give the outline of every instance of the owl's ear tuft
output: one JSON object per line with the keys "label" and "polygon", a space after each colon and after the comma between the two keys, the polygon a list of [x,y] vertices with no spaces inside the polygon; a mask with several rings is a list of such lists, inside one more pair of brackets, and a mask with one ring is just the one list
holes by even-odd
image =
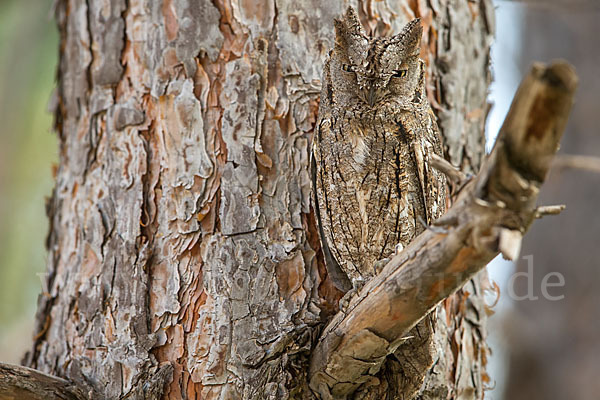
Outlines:
{"label": "owl's ear tuft", "polygon": [[344,19],[348,25],[349,26],[355,26],[359,29],[363,29],[359,19],[356,11],[352,6],[348,6],[348,7],[344,16]]}
{"label": "owl's ear tuft", "polygon": [[420,18],[418,18],[411,21],[403,28],[401,32],[394,37],[394,41],[403,44],[407,54],[414,56],[418,56],[420,52],[421,42],[421,38],[423,33],[423,29],[420,22]]}
{"label": "owl's ear tuft", "polygon": [[349,6],[346,11],[342,18],[334,20],[334,24],[336,35],[336,42],[342,43],[347,42],[350,36],[366,36],[357,14],[353,7]]}

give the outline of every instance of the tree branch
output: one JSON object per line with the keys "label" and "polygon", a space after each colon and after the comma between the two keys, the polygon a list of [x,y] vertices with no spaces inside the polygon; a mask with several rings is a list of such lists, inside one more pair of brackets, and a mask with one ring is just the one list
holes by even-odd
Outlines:
{"label": "tree branch", "polygon": [[536,208],[535,217],[537,219],[543,218],[545,216],[553,215],[557,215],[561,213],[566,207],[566,205],[554,205],[550,206],[541,206]]}
{"label": "tree branch", "polygon": [[313,352],[309,374],[311,387],[322,399],[343,398],[377,373],[387,355],[392,353],[403,342],[403,336],[445,298],[461,287],[501,251],[505,257],[513,258],[517,256],[522,236],[536,217],[536,199],[556,151],[570,111],[577,82],[576,74],[568,63],[559,61],[548,67],[536,63],[522,82],[499,134],[494,148],[477,176],[466,184],[447,213],[433,224],[446,228],[442,231],[429,228],[419,236],[401,253],[393,257],[380,274],[371,280],[351,302],[346,313],[339,312],[327,326]]}
{"label": "tree branch", "polygon": [[553,168],[563,169],[570,168],[586,170],[593,172],[600,173],[600,157],[577,155],[558,155],[554,161]]}
{"label": "tree branch", "polygon": [[88,398],[84,394],[71,383],[63,379],[56,377],[25,367],[14,365],[0,363],[0,400],[16,399],[31,400],[83,400]]}
{"label": "tree branch", "polygon": [[436,168],[443,173],[453,182],[458,183],[466,181],[467,177],[464,173],[454,166],[449,162],[436,154],[432,154],[431,163],[432,167]]}

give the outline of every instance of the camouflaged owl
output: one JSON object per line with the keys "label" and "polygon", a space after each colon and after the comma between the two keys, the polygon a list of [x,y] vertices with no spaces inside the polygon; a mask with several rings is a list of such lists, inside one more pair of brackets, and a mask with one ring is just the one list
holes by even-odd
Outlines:
{"label": "camouflaged owl", "polygon": [[324,67],[319,115],[313,141],[312,175],[316,217],[329,275],[340,290],[346,291],[367,281],[376,274],[375,267],[377,261],[392,256],[397,244],[404,247],[425,229],[423,222],[430,223],[445,211],[446,185],[445,176],[430,166],[429,160],[433,154],[442,155],[441,136],[425,92],[425,64],[419,57],[422,28],[418,19],[409,22],[400,33],[392,37],[374,38],[367,36],[353,8],[349,8],[343,18],[335,21],[335,46],[330,52]]}

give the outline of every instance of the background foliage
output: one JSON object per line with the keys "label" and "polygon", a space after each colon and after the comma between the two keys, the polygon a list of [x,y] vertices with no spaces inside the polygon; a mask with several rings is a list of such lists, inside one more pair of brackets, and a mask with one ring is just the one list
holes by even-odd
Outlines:
{"label": "background foliage", "polygon": [[41,285],[38,274],[45,272],[45,256],[44,241],[47,230],[47,220],[44,209],[45,197],[50,195],[53,184],[50,167],[57,159],[57,143],[55,135],[51,133],[52,117],[46,109],[54,86],[54,78],[57,62],[58,35],[52,18],[50,1],[28,0],[1,0],[0,5],[0,361],[18,362],[23,352],[31,344],[31,333],[37,298]]}

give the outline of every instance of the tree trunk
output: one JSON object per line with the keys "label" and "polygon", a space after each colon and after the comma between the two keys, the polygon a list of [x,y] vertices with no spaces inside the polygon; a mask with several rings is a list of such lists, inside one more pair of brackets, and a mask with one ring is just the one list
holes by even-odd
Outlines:
{"label": "tree trunk", "polygon": [[[60,139],[60,159],[54,193],[47,206],[50,222],[47,292],[40,297],[34,348],[24,360],[28,366],[72,381],[96,398],[315,399],[306,382],[311,351],[342,295],[327,278],[310,204],[309,149],[318,107],[322,62],[333,41],[333,18],[340,16],[347,4],[341,1],[192,1],[58,0],[55,12],[61,36],[56,129]],[[407,21],[420,16],[424,29],[422,56],[429,66],[428,95],[443,131],[447,159],[467,172],[477,172],[484,154],[484,122],[488,107],[486,97],[490,76],[488,65],[494,19],[491,1],[406,0],[385,2],[368,1],[355,4],[364,25],[377,35],[396,33]],[[390,357],[376,377],[365,382],[351,398],[482,399],[487,355],[483,293],[488,281],[482,274],[434,310],[422,336]]]}

